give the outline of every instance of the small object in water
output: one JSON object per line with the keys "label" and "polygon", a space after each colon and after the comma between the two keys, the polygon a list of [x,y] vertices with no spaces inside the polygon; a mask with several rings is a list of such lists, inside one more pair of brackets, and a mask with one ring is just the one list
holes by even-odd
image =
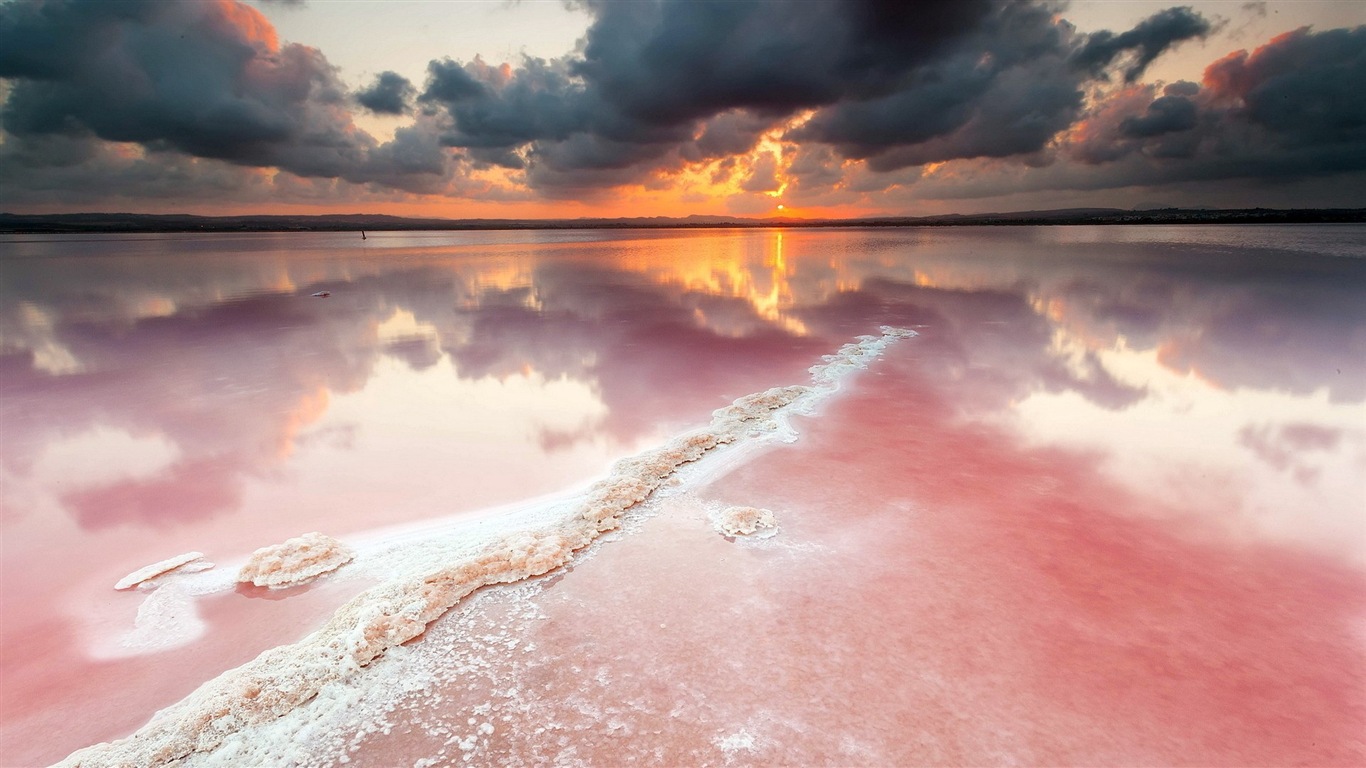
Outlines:
{"label": "small object in water", "polygon": [[715,521],[717,529],[723,534],[730,536],[750,535],[762,529],[772,529],[777,527],[776,515],[770,510],[744,506],[734,506],[722,510]]}
{"label": "small object in water", "polygon": [[286,541],[281,544],[261,548],[255,551],[239,572],[237,581],[278,589],[307,583],[321,575],[337,569],[354,559],[353,553],[339,541],[318,532],[312,532]]}
{"label": "small object in water", "polygon": [[319,291],[311,294],[312,297],[325,298],[331,295],[329,291]]}
{"label": "small object in water", "polygon": [[213,565],[204,561],[202,553],[195,551],[176,556],[142,568],[129,574],[115,584],[115,590],[127,590],[144,583],[154,578],[177,570],[186,571],[205,570]]}
{"label": "small object in water", "polygon": [[365,240],[366,238],[366,236],[364,230],[361,230],[362,239]]}

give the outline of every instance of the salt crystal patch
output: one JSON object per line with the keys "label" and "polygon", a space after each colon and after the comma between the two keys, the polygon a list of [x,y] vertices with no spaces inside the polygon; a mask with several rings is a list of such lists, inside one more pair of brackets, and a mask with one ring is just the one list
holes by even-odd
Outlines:
{"label": "salt crystal patch", "polygon": [[273,545],[256,550],[239,572],[237,581],[272,588],[284,588],[306,583],[351,561],[354,556],[350,550],[337,540],[318,532],[310,532],[277,545]]}
{"label": "salt crystal patch", "polygon": [[103,640],[90,649],[91,657],[102,660],[122,658],[150,652],[159,652],[183,646],[203,635],[205,626],[196,609],[194,598],[182,581],[173,581],[157,588],[148,594],[138,609],[134,626],[131,630]]}
{"label": "salt crystal patch", "polygon": [[730,757],[736,752],[740,751],[753,752],[757,751],[757,742],[755,736],[744,729],[733,734],[715,739],[713,743]]}
{"label": "salt crystal patch", "polygon": [[[201,561],[204,556],[202,552],[188,552],[141,568],[127,575],[118,581],[113,588],[117,590],[128,590],[153,578],[181,568],[196,561]],[[212,567],[212,563],[205,566]]]}
{"label": "salt crystal patch", "polygon": [[721,533],[732,536],[752,534],[759,530],[776,528],[777,522],[775,514],[770,510],[744,506],[733,506],[720,511],[715,517],[714,524]]}

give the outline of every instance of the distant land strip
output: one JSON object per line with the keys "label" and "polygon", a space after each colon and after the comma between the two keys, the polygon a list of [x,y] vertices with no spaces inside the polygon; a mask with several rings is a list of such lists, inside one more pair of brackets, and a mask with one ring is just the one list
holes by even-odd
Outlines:
{"label": "distant land strip", "polygon": [[1193,209],[1175,208],[1140,210],[1101,208],[1076,208],[1005,213],[959,214],[918,217],[875,217],[840,219],[756,218],[720,216],[548,219],[470,219],[416,218],[371,214],[205,216],[177,214],[82,213],[74,214],[0,214],[0,234],[196,233],[259,232],[426,231],[605,229],[735,228],[815,228],[1163,224],[1257,224],[1366,223],[1366,208],[1338,209]]}

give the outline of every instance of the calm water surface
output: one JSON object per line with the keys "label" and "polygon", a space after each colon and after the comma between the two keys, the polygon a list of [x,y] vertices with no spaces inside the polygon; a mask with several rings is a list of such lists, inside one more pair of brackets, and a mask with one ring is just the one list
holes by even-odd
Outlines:
{"label": "calm water surface", "polygon": [[[1352,226],[420,233],[96,237],[8,237],[0,241],[0,551],[4,697],[0,764],[48,763],[83,745],[124,735],[209,677],[302,634],[366,584],[339,578],[282,596],[241,589],[204,607],[205,634],[153,652],[127,642],[143,595],[113,592],[112,583],[139,566],[194,549],[223,562],[310,530],[345,538],[385,526],[479,511],[579,485],[746,393],[806,380],[806,368],[847,340],[887,324],[918,329],[817,420],[795,447],[767,455],[713,489],[789,509],[784,534],[849,556],[807,563],[811,584],[785,577],[745,632],[772,637],[786,623],[853,632],[842,647],[883,658],[889,627],[839,608],[877,603],[893,625],[926,640],[900,661],[966,681],[948,714],[841,726],[853,747],[823,745],[763,722],[666,738],[640,754],[711,763],[736,754],[762,762],[1169,762],[1183,753],[1197,762],[1351,761],[1364,753],[1347,734],[1363,720],[1366,575],[1366,227]],[[571,575],[543,607],[583,633],[629,615],[645,627],[679,618],[603,597],[603,579],[665,594],[706,588],[686,567],[655,573],[647,563],[690,560],[722,540],[666,527],[645,532]],[[1229,692],[1200,681],[1202,708],[1103,739],[1061,714],[1051,728],[999,702],[1005,689],[1075,712],[1125,709],[1079,665],[1128,670],[1115,682],[1233,676]],[[1287,686],[1262,704],[1339,713],[1309,748],[1232,704],[1251,688]],[[857,562],[910,563],[815,611],[809,600]],[[1336,683],[1299,658],[1284,612],[1312,623]],[[944,639],[970,633],[1000,642],[995,683]],[[1149,635],[1129,657],[1077,652],[1104,633]],[[972,711],[997,734],[1013,722],[1020,739],[992,744],[954,729]],[[553,681],[586,635],[543,639]],[[436,754],[423,740],[364,753],[376,764]],[[1226,627],[1201,625],[1186,608],[1242,601]],[[944,708],[919,674],[921,697],[877,704],[881,711]],[[895,751],[876,734],[923,727],[922,751]],[[496,739],[483,760],[560,753]],[[579,759],[608,763],[634,754],[580,739]],[[1155,685],[1151,699],[1124,705],[1156,711],[1193,692]],[[680,619],[694,638],[715,632],[700,604]],[[1258,732],[1278,737],[1288,751],[1227,746]],[[808,667],[832,654],[791,646],[776,652]],[[705,688],[709,667],[683,664],[668,674]],[[1238,677],[1228,665],[1285,667],[1285,676]],[[1174,669],[1165,647],[1187,649],[1202,671]],[[762,579],[731,560],[708,578]],[[1024,683],[1040,666],[1063,665],[1047,687]],[[998,590],[1031,583],[1030,610]],[[990,616],[943,618],[972,604],[991,607]],[[687,658],[696,651],[663,645],[652,658]],[[783,719],[831,722],[832,712],[803,711]],[[1174,750],[1133,751],[1156,733]],[[822,687],[811,700],[868,694]],[[1060,727],[1082,733],[1075,742],[1048,741]],[[1030,625],[1029,642],[997,636]],[[825,680],[851,674],[839,665],[822,668]],[[649,671],[617,668],[615,675],[644,680]],[[1260,640],[1234,649],[1234,631]],[[1188,730],[1201,717],[1225,729]]]}

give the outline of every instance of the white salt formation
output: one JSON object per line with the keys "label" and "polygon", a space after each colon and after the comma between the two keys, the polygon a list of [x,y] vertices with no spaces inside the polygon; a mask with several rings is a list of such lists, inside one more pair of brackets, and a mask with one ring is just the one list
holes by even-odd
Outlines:
{"label": "white salt formation", "polygon": [[[423,633],[431,622],[481,586],[516,582],[558,569],[602,534],[620,526],[624,512],[646,500],[686,463],[696,461],[720,446],[776,433],[789,406],[804,407],[836,390],[841,375],[864,367],[894,339],[916,335],[913,331],[884,327],[882,337],[864,336],[811,369],[815,386],[786,386],[743,397],[715,412],[710,426],[678,437],[665,445],[618,462],[607,478],[595,485],[573,515],[537,529],[510,534],[468,556],[453,555],[445,566],[418,568],[365,591],[340,608],[324,626],[297,643],[268,650],[255,659],[204,684],[181,701],[162,710],[130,737],[77,750],[59,766],[163,766],[192,753],[212,751],[231,734],[272,721],[316,697],[328,683],[348,678],[391,649]],[[313,534],[256,552],[239,575],[239,580],[272,586],[299,583],[351,560],[351,553],[321,534]]]}
{"label": "white salt formation", "polygon": [[734,506],[722,510],[717,516],[715,523],[719,531],[728,536],[749,535],[763,529],[772,529],[777,527],[776,517],[773,512],[769,510],[745,506]]}
{"label": "white salt formation", "polygon": [[237,580],[271,588],[285,588],[304,584],[349,562],[354,558],[353,553],[340,542],[319,532],[311,532],[278,544],[256,550],[239,572]]}
{"label": "white salt formation", "polygon": [[198,613],[193,596],[182,581],[174,581],[167,584],[158,586],[143,602],[138,609],[133,629],[123,634],[112,647],[103,648],[98,655],[104,658],[117,658],[121,656],[171,648],[190,642],[204,632],[204,624]]}
{"label": "white salt formation", "polygon": [[[117,590],[125,590],[130,589],[159,576],[178,570],[205,570],[212,567],[212,563],[207,563],[201,559],[205,556],[200,552],[188,552],[141,568],[120,579],[113,587]],[[196,566],[189,566],[192,562]]]}

